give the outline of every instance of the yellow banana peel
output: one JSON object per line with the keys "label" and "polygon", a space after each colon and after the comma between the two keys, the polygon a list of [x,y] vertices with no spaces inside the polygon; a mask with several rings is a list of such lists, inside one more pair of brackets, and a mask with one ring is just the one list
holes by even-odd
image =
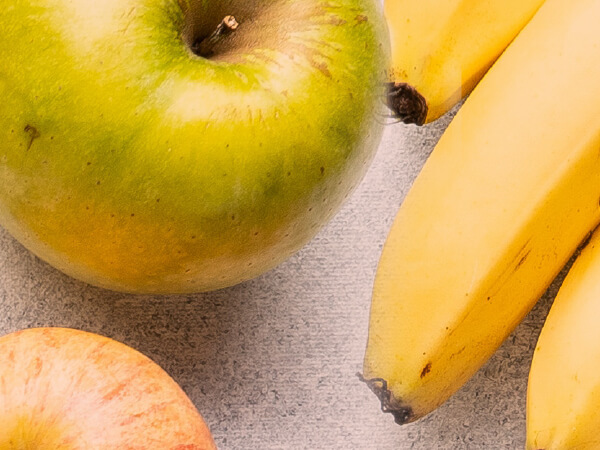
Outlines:
{"label": "yellow banana peel", "polygon": [[392,62],[389,79],[387,102],[394,115],[406,123],[423,124],[437,119],[448,111],[470,92],[492,64],[539,8],[544,0],[384,0],[384,11],[390,33],[392,48]]}
{"label": "yellow banana peel", "polygon": [[600,448],[600,344],[600,230],[597,230],[575,261],[565,278],[542,328],[534,354],[528,382],[527,415],[527,450],[561,450],[565,449],[594,450]]}
{"label": "yellow banana peel", "polygon": [[384,410],[391,412],[400,424],[416,420],[440,406],[482,366],[529,311],[589,232],[600,223],[600,10],[600,0],[547,0],[473,91],[442,136],[400,208],[383,249],[374,284],[368,339],[362,376],[380,399]]}

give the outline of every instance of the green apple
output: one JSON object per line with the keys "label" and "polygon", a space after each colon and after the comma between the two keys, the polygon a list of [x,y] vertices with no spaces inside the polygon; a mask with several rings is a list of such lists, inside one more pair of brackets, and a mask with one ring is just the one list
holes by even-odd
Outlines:
{"label": "green apple", "polygon": [[36,255],[75,278],[113,290],[156,293],[181,293],[216,289],[250,279],[274,267],[306,244],[339,208],[364,175],[380,141],[383,79],[388,59],[388,39],[378,0],[0,0],[0,224]]}
{"label": "green apple", "polygon": [[67,328],[33,328],[12,333],[0,338],[0,450],[47,449],[73,450],[106,449],[166,449],[215,450],[216,446],[206,424],[198,411],[176,382],[154,362],[134,349],[111,339],[95,334]]}

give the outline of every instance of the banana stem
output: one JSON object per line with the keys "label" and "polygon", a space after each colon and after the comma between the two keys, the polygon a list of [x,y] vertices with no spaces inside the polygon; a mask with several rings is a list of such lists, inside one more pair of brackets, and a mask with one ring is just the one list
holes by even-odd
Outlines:
{"label": "banana stem", "polygon": [[356,373],[359,380],[365,383],[378,398],[381,403],[381,410],[386,413],[391,413],[397,424],[402,425],[414,421],[415,419],[412,409],[407,405],[400,404],[393,396],[391,391],[390,391],[386,380],[382,378],[377,378],[367,379],[360,373]]}
{"label": "banana stem", "polygon": [[386,103],[392,112],[394,117],[406,124],[424,125],[428,111],[428,106],[426,100],[414,87],[407,83],[397,83],[391,82],[387,84]]}

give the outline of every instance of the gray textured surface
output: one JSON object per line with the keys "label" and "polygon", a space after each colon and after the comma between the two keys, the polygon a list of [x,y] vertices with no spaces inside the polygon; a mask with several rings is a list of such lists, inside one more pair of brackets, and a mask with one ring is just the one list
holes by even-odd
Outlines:
{"label": "gray textured surface", "polygon": [[259,278],[232,288],[207,294],[169,297],[133,296],[101,290],[68,278],[31,255],[6,233],[0,229],[0,333],[35,326],[68,326],[95,332],[120,340],[153,358],[179,382],[206,419],[221,450],[234,449],[522,449],[525,430],[525,395],[529,362],[542,321],[558,285],[558,279],[531,314],[488,363],[461,391],[434,413],[419,422],[401,427],[379,409],[378,401],[355,375],[361,368],[366,337],[371,288],[379,254],[397,208],[451,116],[423,128],[398,124],[388,126],[378,153],[365,179],[333,221],[305,248],[282,265]]}

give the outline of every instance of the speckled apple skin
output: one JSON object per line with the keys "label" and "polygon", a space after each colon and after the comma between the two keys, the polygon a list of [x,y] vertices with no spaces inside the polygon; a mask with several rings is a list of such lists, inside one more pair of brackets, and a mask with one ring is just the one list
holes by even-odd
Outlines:
{"label": "speckled apple skin", "polygon": [[0,450],[22,448],[48,448],[66,450],[152,449],[179,450],[212,450],[216,449],[210,432],[201,415],[180,387],[163,369],[141,353],[117,341],[95,334],[67,328],[31,328],[0,337],[0,422],[2,426],[0,437]]}
{"label": "speckled apple skin", "polygon": [[[383,117],[382,84],[389,55],[387,34],[378,2],[367,0],[186,1],[153,0],[0,0],[0,224],[36,255],[75,278],[113,290],[143,293],[177,293],[207,291],[236,284],[269,270],[303,247],[335,214],[366,173],[381,138]],[[206,35],[224,14],[235,14],[240,24],[208,58],[191,52],[194,36]]]}

